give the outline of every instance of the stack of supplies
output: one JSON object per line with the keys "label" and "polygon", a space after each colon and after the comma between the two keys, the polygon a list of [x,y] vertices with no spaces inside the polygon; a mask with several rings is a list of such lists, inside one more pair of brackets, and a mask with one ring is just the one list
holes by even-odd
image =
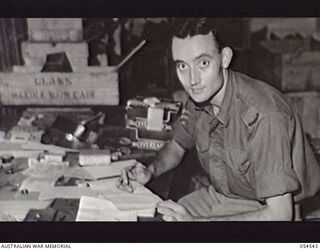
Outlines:
{"label": "stack of supplies", "polygon": [[132,146],[137,148],[151,150],[160,150],[166,143],[172,139],[172,133],[171,135],[172,126],[182,106],[180,102],[175,102],[168,100],[160,100],[154,97],[150,97],[145,99],[139,98],[130,99],[127,103],[126,110],[126,127],[130,129],[130,138],[132,142]]}

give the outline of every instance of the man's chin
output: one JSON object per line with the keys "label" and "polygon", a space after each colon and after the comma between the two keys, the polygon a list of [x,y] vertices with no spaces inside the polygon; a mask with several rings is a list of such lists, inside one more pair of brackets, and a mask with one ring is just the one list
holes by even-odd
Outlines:
{"label": "man's chin", "polygon": [[190,96],[194,103],[196,103],[197,106],[205,106],[210,104],[210,102],[211,98],[200,97],[194,96]]}

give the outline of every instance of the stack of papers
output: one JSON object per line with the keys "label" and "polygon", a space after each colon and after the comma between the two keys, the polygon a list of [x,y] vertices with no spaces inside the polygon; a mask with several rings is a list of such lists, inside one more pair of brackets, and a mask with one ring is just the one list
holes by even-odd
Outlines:
{"label": "stack of papers", "polygon": [[41,191],[40,195],[39,196],[39,200],[51,200],[59,198],[70,199],[79,199],[83,196],[98,197],[98,193],[96,191],[89,187],[69,186],[57,186],[53,187],[47,187]]}
{"label": "stack of papers", "polygon": [[56,181],[57,178],[55,177],[37,177],[29,176],[25,178],[20,187],[19,190],[28,190],[28,192],[40,192],[43,190],[45,190],[54,187],[54,185]]}
{"label": "stack of papers", "polygon": [[0,147],[0,154],[12,154],[14,157],[19,158],[37,157],[39,154],[39,153],[43,152],[43,149],[37,148],[39,149],[28,149],[24,148],[24,144],[25,146],[26,142],[14,142],[7,140],[1,140]]}
{"label": "stack of papers", "polygon": [[[122,169],[136,165],[136,160],[126,160],[112,163],[108,165],[98,166],[90,166],[82,167],[76,166],[72,167],[61,164],[51,164],[39,162],[31,162],[29,168],[22,172],[27,176],[22,183],[19,190],[28,190],[30,193],[25,197],[30,197],[31,193],[37,193],[35,200],[17,201],[12,203],[4,204],[0,207],[0,211],[7,215],[13,216],[18,220],[22,220],[30,208],[45,208],[51,200],[58,198],[67,199],[80,199],[80,203],[77,216],[77,221],[137,221],[137,217],[154,217],[156,206],[162,199],[156,195],[139,183],[132,181],[131,184],[135,192],[129,193],[117,188],[117,181]],[[72,177],[84,180],[79,186],[55,186],[56,181],[61,177]],[[8,209],[11,205],[18,209],[16,211],[11,207],[12,211],[10,214]]]}
{"label": "stack of papers", "polygon": [[114,162],[108,165],[103,165],[93,166],[95,165],[87,166],[83,167],[88,174],[92,176],[91,177],[90,179],[95,180],[103,178],[108,178],[118,176],[120,176],[121,172],[121,170],[127,167],[130,167],[135,165],[137,161],[135,160],[124,160],[126,161],[122,161]]}
{"label": "stack of papers", "polygon": [[[135,160],[127,160],[113,163],[109,165],[102,166],[74,167],[69,167],[61,165],[52,165],[45,163],[38,162],[37,164],[32,164],[28,169],[23,172],[27,177],[20,186],[20,190],[26,189],[30,192],[40,192],[39,200],[47,200],[59,198],[72,199],[76,199],[82,196],[98,197],[98,192],[93,187],[92,185],[86,186],[54,186],[57,179],[62,176],[67,177],[73,177],[86,180],[96,180],[100,178],[107,178],[121,175],[120,174],[122,169],[129,166],[133,166],[136,162]],[[117,190],[115,183],[114,186],[111,190]]]}
{"label": "stack of papers", "polygon": [[[51,201],[47,201],[27,200],[10,200],[8,201],[0,201],[0,214],[1,212],[0,220],[5,220],[7,221],[11,219],[9,218],[13,218],[17,221],[23,221],[28,213],[30,209],[43,209],[49,206]],[[5,219],[4,215],[8,215],[7,219]]]}
{"label": "stack of papers", "polygon": [[[99,196],[102,202],[96,207],[97,211],[102,208],[105,200],[111,202],[119,211],[127,213],[128,216],[133,214],[137,217],[152,217],[154,216],[157,204],[161,201],[161,198],[153,193],[142,185],[136,182],[132,182],[132,184],[135,192],[131,193],[118,189],[116,186],[117,178],[103,180],[90,182],[90,186],[99,193]],[[111,208],[107,206],[102,209],[107,210]],[[80,215],[83,212],[80,206],[79,211]],[[106,220],[110,218],[102,218],[102,220]],[[86,207],[82,207],[86,212]],[[114,211],[110,211],[111,215]]]}
{"label": "stack of papers", "polygon": [[76,221],[137,221],[137,214],[133,211],[122,211],[117,208],[112,202],[106,200],[95,198],[83,196],[80,200],[79,207],[76,219]]}

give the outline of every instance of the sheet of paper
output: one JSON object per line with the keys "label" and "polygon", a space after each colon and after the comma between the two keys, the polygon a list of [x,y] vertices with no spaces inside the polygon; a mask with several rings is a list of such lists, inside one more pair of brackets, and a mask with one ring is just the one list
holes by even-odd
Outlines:
{"label": "sheet of paper", "polygon": [[90,197],[82,196],[80,200],[78,212],[77,214],[76,221],[137,221],[137,215],[135,211],[120,211],[112,202],[102,199]]}
{"label": "sheet of paper", "polygon": [[20,119],[20,120],[17,125],[10,129],[7,134],[10,138],[11,141],[33,141],[38,142],[40,143],[42,135],[45,132],[36,127],[32,126],[29,124],[24,124],[27,120],[24,121]]}
{"label": "sheet of paper", "polygon": [[91,179],[107,178],[108,177],[118,176],[121,174],[121,170],[127,167],[133,166],[136,164],[136,160],[125,160],[127,161],[122,161],[114,162],[109,165],[89,166],[82,167],[92,176]]}
{"label": "sheet of paper", "polygon": [[43,189],[42,190],[39,196],[39,200],[47,200],[59,198],[72,199],[80,199],[82,195],[83,196],[97,197],[99,195],[96,191],[89,187],[68,186],[59,186],[55,187],[50,187]]}
{"label": "sheet of paper", "polygon": [[31,165],[31,167],[29,163],[29,168],[23,171],[23,174],[29,176],[43,178],[57,178],[61,176],[64,172],[67,167],[59,165],[52,165],[45,163],[37,163],[37,165]]}
{"label": "sheet of paper", "polygon": [[12,142],[9,140],[1,140],[0,149],[0,151],[5,150],[22,150],[22,147],[24,143],[20,142]]}
{"label": "sheet of paper", "polygon": [[69,167],[70,165],[71,164],[67,161],[63,161],[59,162],[55,161],[50,161],[43,159],[38,160],[38,157],[29,157],[28,160],[28,166],[31,168],[45,166],[50,166]]}
{"label": "sheet of paper", "polygon": [[27,200],[10,200],[6,201],[0,201],[0,211],[5,214],[14,217],[17,221],[21,221],[25,218],[28,213],[30,209],[44,209],[48,207],[50,205],[51,201],[47,201]]}
{"label": "sheet of paper", "polygon": [[50,177],[52,176],[46,177],[39,177],[27,176],[29,177],[25,178],[20,187],[19,190],[28,190],[28,192],[40,192],[49,188],[54,187],[54,185],[58,177]]}
{"label": "sheet of paper", "polygon": [[42,151],[46,150],[52,152],[62,153],[67,152],[74,152],[78,151],[78,150],[62,147],[49,144],[44,144],[37,142],[33,142],[29,141],[25,143],[24,143],[22,147],[23,149],[30,150],[42,150]]}
{"label": "sheet of paper", "polygon": [[91,175],[82,167],[76,166],[72,166],[74,167],[67,167],[63,168],[62,176],[63,175],[65,177],[72,177],[82,179],[87,179],[89,180],[93,178],[92,175]]}
{"label": "sheet of paper", "polygon": [[43,152],[43,149],[34,150],[36,149],[30,150],[24,149],[23,144],[24,146],[25,142],[12,142],[8,140],[1,140],[0,147],[0,155],[8,153],[8,154],[12,154],[14,156],[18,158],[23,158],[34,157],[38,156],[39,153]]}
{"label": "sheet of paper", "polygon": [[132,182],[134,190],[133,194],[116,188],[116,184],[117,178],[111,178],[113,179],[108,179],[96,181],[89,182],[90,186],[98,192],[100,196],[111,202],[116,205],[117,209],[124,210],[155,209],[157,205],[161,200],[161,198],[142,185],[136,182]]}

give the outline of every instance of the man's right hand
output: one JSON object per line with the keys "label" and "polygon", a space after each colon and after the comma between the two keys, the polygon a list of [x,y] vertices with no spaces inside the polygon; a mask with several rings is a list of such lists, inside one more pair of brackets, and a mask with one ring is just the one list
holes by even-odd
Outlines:
{"label": "man's right hand", "polygon": [[131,181],[136,181],[141,184],[144,185],[150,181],[152,177],[152,171],[144,165],[139,162],[136,162],[135,165],[125,168],[121,171],[121,174],[117,182],[117,187],[122,190],[127,191],[132,193],[134,191],[133,188]]}

